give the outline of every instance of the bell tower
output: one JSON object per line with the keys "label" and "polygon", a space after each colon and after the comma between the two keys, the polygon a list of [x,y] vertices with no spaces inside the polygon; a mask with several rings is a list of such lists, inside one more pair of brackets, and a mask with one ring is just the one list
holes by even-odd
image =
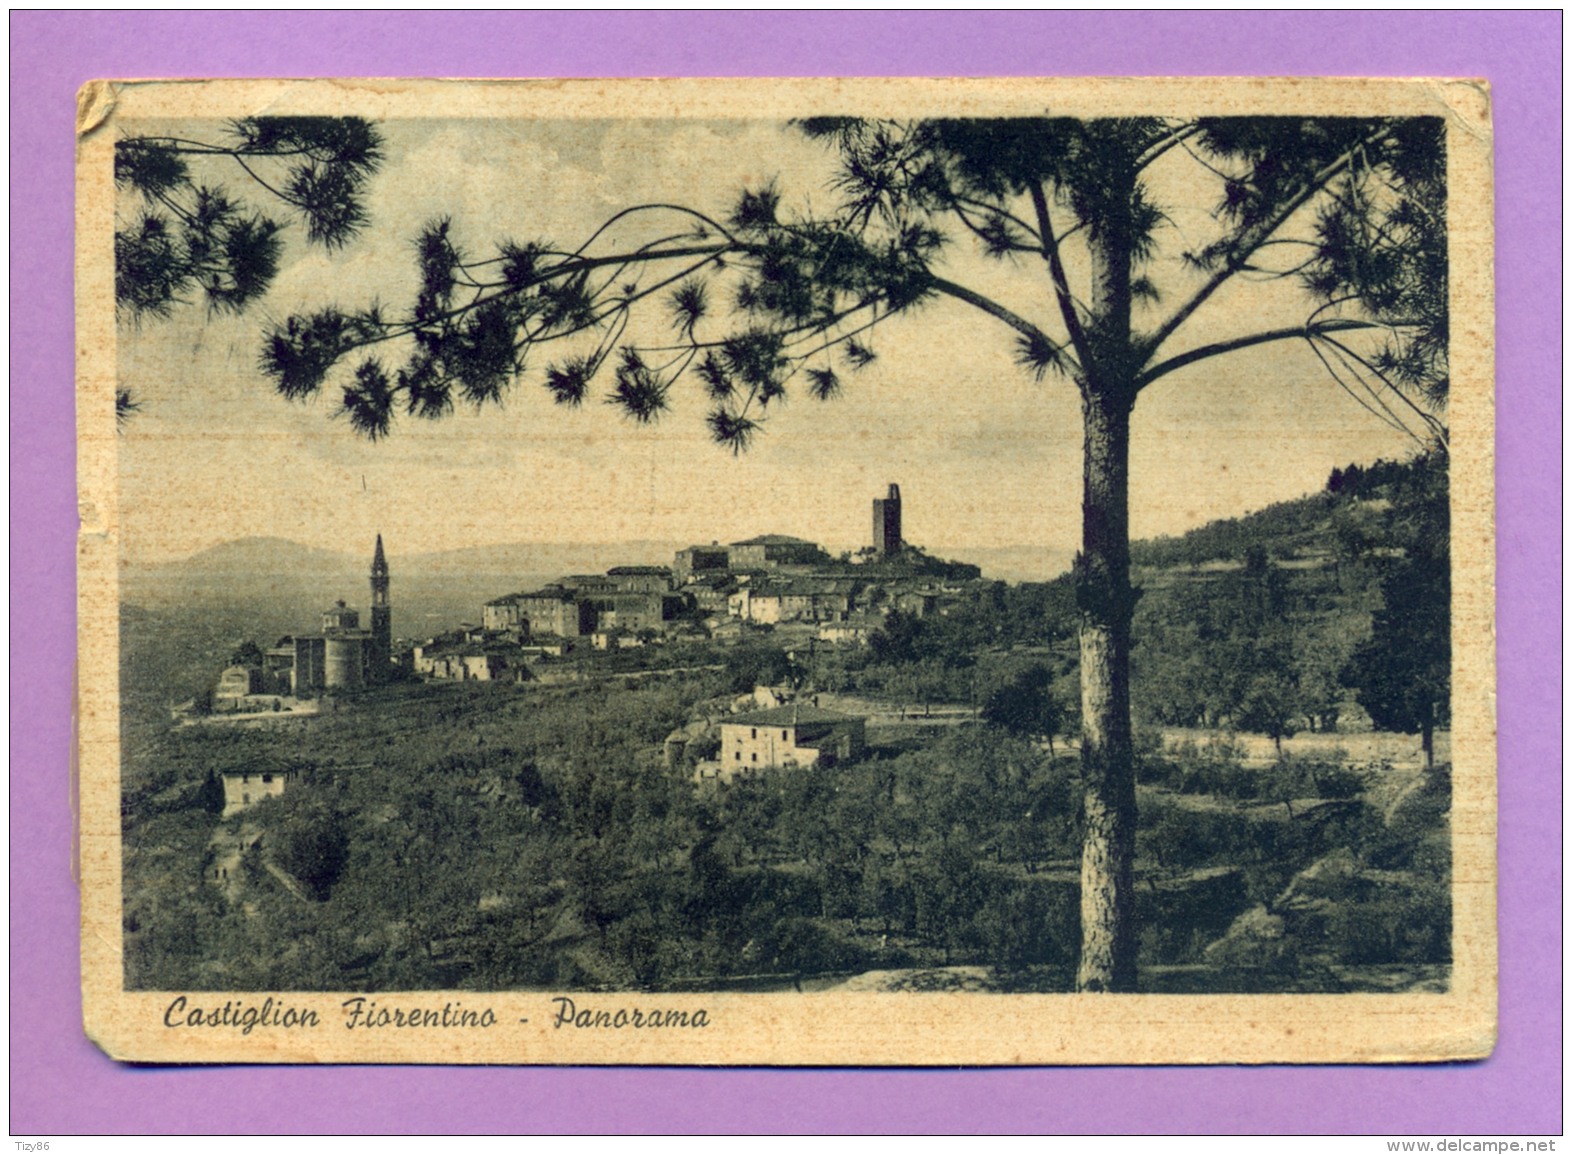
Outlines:
{"label": "bell tower", "polygon": [[880,558],[890,558],[900,553],[902,545],[902,522],[900,490],[897,484],[891,483],[886,498],[873,500],[873,547]]}
{"label": "bell tower", "polygon": [[380,534],[378,534],[370,574],[371,595],[370,616],[370,637],[368,659],[370,681],[381,681],[387,678],[392,661],[391,610],[389,599],[389,571]]}

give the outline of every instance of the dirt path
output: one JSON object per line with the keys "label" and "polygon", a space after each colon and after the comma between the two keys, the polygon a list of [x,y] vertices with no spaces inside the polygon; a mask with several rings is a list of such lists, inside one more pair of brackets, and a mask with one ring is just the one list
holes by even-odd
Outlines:
{"label": "dirt path", "polygon": [[245,848],[255,841],[258,832],[253,828],[243,824],[238,834],[229,831],[226,824],[221,824],[210,837],[209,846],[211,853],[207,876],[208,881],[222,888],[230,901],[239,901],[242,875],[242,860]]}
{"label": "dirt path", "polygon": [[[209,840],[211,858],[206,877],[209,882],[222,888],[229,901],[239,902],[241,898],[243,871],[242,863],[245,852],[257,842],[260,832],[253,826],[243,823],[238,833],[229,832],[226,825],[220,825]],[[292,896],[304,902],[312,901],[298,880],[273,863],[264,859],[262,865]]]}

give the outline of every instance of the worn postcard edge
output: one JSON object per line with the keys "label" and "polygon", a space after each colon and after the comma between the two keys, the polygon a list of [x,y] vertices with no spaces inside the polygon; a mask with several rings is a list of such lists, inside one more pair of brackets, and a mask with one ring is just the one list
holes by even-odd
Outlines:
{"label": "worn postcard edge", "polygon": [[[1168,79],[493,81],[295,80],[92,82],[81,91],[78,110],[76,295],[79,536],[77,746],[84,1019],[86,1032],[109,1056],[128,1061],[734,1065],[930,1065],[1413,1062],[1481,1058],[1494,1047],[1497,1017],[1493,405],[1493,194],[1489,89],[1479,80]],[[388,992],[369,996],[388,1007],[418,1011],[458,1003],[494,1014],[492,1029],[442,1032],[345,1029],[344,993],[185,992],[195,1001],[314,1011],[322,1025],[311,1030],[173,1030],[163,1020],[175,992],[127,992],[122,983],[118,727],[118,553],[112,150],[116,121],[142,115],[355,114],[373,117],[789,117],[831,112],[870,115],[1037,115],[1064,114],[1441,114],[1448,124],[1452,347],[1453,739],[1454,961],[1447,994],[1263,995],[728,994],[648,995],[569,992]],[[559,995],[597,1009],[671,1008],[706,1017],[703,1029],[595,1031],[552,1026]]]}

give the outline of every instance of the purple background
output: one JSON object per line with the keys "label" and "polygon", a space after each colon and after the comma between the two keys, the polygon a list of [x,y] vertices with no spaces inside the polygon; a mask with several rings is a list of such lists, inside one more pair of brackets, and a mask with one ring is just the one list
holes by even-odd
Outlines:
{"label": "purple background", "polygon": [[[115,1132],[879,1131],[1544,1133],[1560,1131],[1560,180],[1560,14],[1295,13],[1147,14],[632,13],[399,15],[12,13],[11,487],[12,549],[11,981],[12,1133]],[[1063,1069],[973,1071],[843,1071],[350,1068],[130,1069],[109,1061],[81,1036],[68,780],[73,639],[72,121],[75,89],[88,78],[181,76],[998,75],[1162,75],[1483,75],[1494,85],[1498,184],[1498,365],[1501,1035],[1495,1057],[1482,1063],[1427,1068]]]}

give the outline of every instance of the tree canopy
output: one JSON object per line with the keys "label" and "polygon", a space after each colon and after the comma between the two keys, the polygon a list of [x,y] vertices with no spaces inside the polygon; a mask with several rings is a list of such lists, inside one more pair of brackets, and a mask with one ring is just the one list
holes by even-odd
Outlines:
{"label": "tree canopy", "polygon": [[[983,311],[1008,328],[1027,372],[1078,378],[1123,361],[1137,390],[1195,361],[1276,340],[1307,340],[1339,381],[1385,421],[1418,423],[1427,436],[1441,431],[1432,407],[1446,392],[1445,160],[1440,119],[1254,118],[1181,119],[877,121],[818,118],[796,126],[832,149],[835,211],[816,216],[787,213],[775,184],[741,191],[725,216],[675,204],[632,204],[575,245],[506,239],[475,253],[444,218],[428,222],[413,243],[420,284],[408,308],[323,306],[268,327],[260,365],[282,395],[299,400],[338,380],[343,410],[365,436],[386,436],[398,414],[440,418],[459,400],[487,405],[532,373],[560,404],[579,405],[603,381],[606,400],[643,422],[669,409],[672,384],[692,376],[710,403],[706,419],[715,440],[740,451],[791,386],[828,400],[876,356],[872,333],[884,321],[946,296]],[[202,172],[221,162],[243,169],[264,201],[295,211],[312,243],[342,247],[367,225],[364,188],[384,160],[378,129],[358,118],[257,118],[236,121],[219,141],[134,136],[116,145],[116,179],[143,203],[117,230],[117,303],[136,316],[160,316],[199,293],[211,309],[240,310],[261,296],[277,272],[282,224]],[[1160,356],[1182,325],[1229,281],[1296,278],[1314,303],[1303,323]],[[946,254],[964,239],[999,260],[1041,259],[1049,282],[1050,311],[1029,317],[943,275]],[[1078,241],[1114,240],[1131,255],[1130,297],[1115,310],[1153,317],[1124,348],[1103,331],[1068,250]],[[1152,189],[1178,154],[1213,184],[1215,236],[1173,252],[1168,207]],[[649,299],[671,322],[667,341],[635,341],[628,325],[636,307]],[[1176,254],[1191,276],[1182,297],[1152,270],[1160,256]],[[1377,345],[1355,343],[1361,331],[1378,333]]]}
{"label": "tree canopy", "polygon": [[1029,739],[1048,739],[1051,748],[1054,737],[1063,730],[1066,719],[1063,708],[1054,695],[1052,672],[1042,665],[1034,665],[1021,672],[989,696],[982,709],[982,716],[985,721],[1010,733]]}
{"label": "tree canopy", "polygon": [[1404,554],[1388,562],[1380,584],[1383,606],[1372,615],[1372,635],[1356,649],[1344,673],[1377,728],[1420,734],[1427,765],[1433,763],[1433,733],[1450,718],[1451,654],[1448,478],[1443,454],[1433,453],[1421,458],[1404,482],[1401,523],[1394,527]]}
{"label": "tree canopy", "polygon": [[[114,237],[117,311],[137,321],[167,317],[175,307],[200,297],[210,312],[241,312],[266,294],[279,271],[284,223],[238,196],[224,181],[226,163],[243,172],[247,184],[270,204],[288,210],[303,220],[308,242],[333,249],[348,244],[367,222],[364,188],[383,160],[381,134],[372,124],[360,118],[250,117],[232,121],[223,137],[206,141],[173,136],[134,136],[116,142],[113,177],[118,188],[135,196],[135,207],[118,218]],[[137,408],[134,398],[124,389],[117,394],[117,411],[123,417]]]}

